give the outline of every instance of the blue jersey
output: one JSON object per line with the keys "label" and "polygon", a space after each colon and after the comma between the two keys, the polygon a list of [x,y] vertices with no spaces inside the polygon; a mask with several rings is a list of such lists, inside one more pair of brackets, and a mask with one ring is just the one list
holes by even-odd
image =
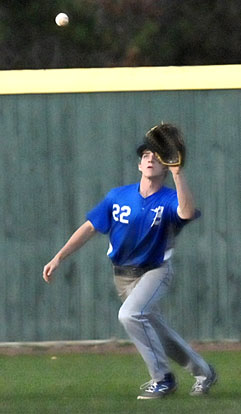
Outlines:
{"label": "blue jersey", "polygon": [[158,266],[171,255],[174,237],[188,220],[182,220],[177,213],[178,201],[176,191],[165,186],[155,193],[145,198],[140,194],[139,190],[140,184],[137,183],[112,189],[103,200],[87,214],[87,218],[93,225],[96,230],[105,234],[109,233],[110,242],[109,249],[107,253],[113,264],[121,266]]}

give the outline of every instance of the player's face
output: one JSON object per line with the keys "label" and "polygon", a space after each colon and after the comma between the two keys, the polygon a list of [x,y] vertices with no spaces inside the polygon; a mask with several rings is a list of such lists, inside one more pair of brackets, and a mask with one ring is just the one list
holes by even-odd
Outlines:
{"label": "player's face", "polygon": [[143,152],[143,154],[141,160],[139,164],[139,169],[145,177],[150,178],[159,177],[163,177],[166,175],[167,167],[160,163],[153,152],[147,150]]}

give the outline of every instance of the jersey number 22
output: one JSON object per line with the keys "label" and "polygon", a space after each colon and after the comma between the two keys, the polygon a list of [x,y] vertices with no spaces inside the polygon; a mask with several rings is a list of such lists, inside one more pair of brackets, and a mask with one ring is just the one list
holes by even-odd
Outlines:
{"label": "jersey number 22", "polygon": [[130,215],[131,211],[131,208],[128,206],[123,206],[121,207],[117,204],[113,204],[113,212],[112,212],[114,220],[116,221],[120,221],[122,223],[128,224],[129,222],[130,221],[126,218]]}

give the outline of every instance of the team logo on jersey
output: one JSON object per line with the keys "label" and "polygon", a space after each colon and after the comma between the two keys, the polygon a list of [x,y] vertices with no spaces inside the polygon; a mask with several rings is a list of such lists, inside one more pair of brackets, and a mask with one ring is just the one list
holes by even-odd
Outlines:
{"label": "team logo on jersey", "polygon": [[157,208],[153,209],[150,210],[155,213],[155,215],[153,221],[151,225],[151,227],[155,225],[160,225],[161,221],[164,208],[163,206],[158,206]]}

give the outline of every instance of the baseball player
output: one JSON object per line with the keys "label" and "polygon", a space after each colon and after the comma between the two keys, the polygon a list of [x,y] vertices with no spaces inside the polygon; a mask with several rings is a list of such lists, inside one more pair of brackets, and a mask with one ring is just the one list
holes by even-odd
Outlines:
{"label": "baseball player", "polygon": [[[167,167],[160,162],[154,153],[148,148],[148,144],[144,143],[136,150],[140,158],[138,166],[141,176],[140,182],[112,189],[100,203],[88,213],[86,222],[75,232],[64,246],[44,268],[43,275],[44,280],[49,283],[52,279],[53,273],[64,259],[82,246],[97,232],[109,235],[109,248],[107,253],[113,264],[114,274],[114,280],[118,294],[123,302],[119,312],[119,319],[130,338],[145,361],[151,380],[142,387],[137,399],[153,399],[163,397],[177,390],[177,383],[174,375],[170,369],[168,358],[172,359],[188,370],[196,377],[196,381],[191,390],[190,395],[202,395],[207,393],[212,385],[216,382],[216,374],[214,368],[210,365],[185,342],[173,329],[168,326],[161,313],[160,305],[170,286],[173,276],[171,261],[175,237],[186,224],[197,216],[192,195],[185,179],[182,166]],[[164,183],[169,170],[171,172],[176,189],[167,188]]]}

